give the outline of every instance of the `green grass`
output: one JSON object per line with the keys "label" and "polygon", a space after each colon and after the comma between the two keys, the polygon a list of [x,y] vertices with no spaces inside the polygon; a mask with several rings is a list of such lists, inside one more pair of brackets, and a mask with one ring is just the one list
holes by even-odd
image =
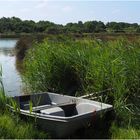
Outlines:
{"label": "green grass", "polygon": [[[139,121],[139,98],[138,96],[140,92],[140,40],[135,41],[131,41],[131,42],[124,38],[120,38],[114,41],[106,41],[86,39],[80,39],[76,40],[64,38],[58,39],[58,41],[56,38],[51,40],[46,40],[42,43],[36,44],[30,49],[26,55],[24,62],[25,73],[23,77],[29,88],[32,92],[41,91],[52,91],[54,92],[72,95],[80,95],[87,94],[92,92],[104,90],[110,88],[114,90],[103,94],[102,101],[100,98],[99,100],[104,102],[113,104],[115,110],[116,116],[116,131],[111,130],[113,131],[112,137],[117,137],[122,135],[124,131],[132,133],[134,129],[137,135],[140,127],[136,125]],[[129,122],[130,127],[127,126]]]}
{"label": "green grass", "polygon": [[0,110],[5,110],[7,98],[5,96],[4,88],[2,80],[2,66],[0,64]]}
{"label": "green grass", "polygon": [[27,123],[20,120],[16,121],[17,118],[13,118],[15,117],[13,116],[12,115],[8,113],[5,113],[0,115],[0,138],[3,139],[27,139],[40,138],[38,139],[43,138],[48,138],[48,135],[43,132],[37,130],[33,124],[34,123],[29,123],[29,122]]}
{"label": "green grass", "polygon": [[50,138],[50,135],[49,137],[48,133],[43,132],[37,129],[36,126],[35,122],[28,120],[26,122],[20,119],[18,115],[14,114],[8,110],[6,104],[10,98],[6,97],[5,95],[3,86],[2,81],[2,70],[0,70],[0,139],[43,139]]}
{"label": "green grass", "polygon": [[129,126],[125,128],[116,126],[117,125],[113,124],[110,130],[112,134],[111,138],[114,139],[136,139],[140,138],[140,129],[132,128],[134,127]]}

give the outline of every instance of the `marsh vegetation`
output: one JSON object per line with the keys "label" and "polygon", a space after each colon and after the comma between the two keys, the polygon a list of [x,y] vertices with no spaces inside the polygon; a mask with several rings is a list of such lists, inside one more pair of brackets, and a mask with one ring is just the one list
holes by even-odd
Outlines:
{"label": "marsh vegetation", "polygon": [[110,137],[115,138],[138,138],[140,134],[139,121],[140,123],[140,106],[139,102],[140,100],[139,96],[140,90],[140,40],[130,41],[122,37],[112,41],[105,41],[94,39],[75,39],[63,37],[59,37],[58,39],[54,38],[45,40],[41,43],[35,43],[28,51],[24,59],[24,65],[25,71],[23,74],[23,78],[26,83],[28,87],[32,92],[45,91],[49,91],[56,92],[60,94],[66,94],[76,96],[78,96],[108,89],[113,89],[99,96],[98,100],[106,103],[113,104],[115,112],[115,119],[110,128]]}
{"label": "marsh vegetation", "polygon": [[[140,119],[140,99],[139,95],[140,91],[140,40],[139,36],[135,38],[130,37],[116,37],[107,39],[103,37],[98,37],[96,38],[88,35],[87,37],[64,36],[62,35],[57,36],[49,35],[43,40],[39,38],[39,42],[36,38],[28,39],[22,38],[17,44],[17,58],[19,62],[22,66],[21,68],[22,78],[25,83],[27,88],[29,92],[38,92],[47,91],[56,92],[60,94],[66,94],[75,96],[79,96],[108,89],[112,90],[108,90],[102,94],[97,95],[97,100],[103,102],[111,104],[114,106],[114,119],[111,123],[108,128],[106,128],[108,124],[103,125],[100,121],[100,126],[97,130],[93,126],[81,133],[79,130],[79,135],[72,136],[72,138],[140,138],[140,129],[139,125]],[[7,125],[3,125],[1,130],[6,132],[9,136],[0,136],[3,138],[32,138],[36,137],[41,138],[48,137],[42,132],[40,133],[33,129],[33,124],[27,123],[21,121],[21,125],[17,125],[17,131],[26,124],[28,130],[28,133],[25,129],[25,135],[23,136],[17,133],[18,134],[10,134],[10,130],[5,130]],[[9,120],[12,121],[14,128],[19,121],[14,120],[20,120],[19,118],[17,119],[7,112],[5,117],[5,110],[1,117],[3,122],[10,116]],[[99,133],[98,132],[104,131],[105,128],[109,132]],[[4,105],[1,99],[0,102]],[[102,127],[104,125],[104,130]]]}
{"label": "marsh vegetation", "polygon": [[5,93],[2,81],[2,71],[0,68],[0,139],[26,139],[43,138],[49,138],[49,136],[48,134],[37,129],[35,122],[36,121],[27,120],[26,122],[20,119],[19,115],[11,112],[6,105],[10,100],[10,98],[5,96]]}

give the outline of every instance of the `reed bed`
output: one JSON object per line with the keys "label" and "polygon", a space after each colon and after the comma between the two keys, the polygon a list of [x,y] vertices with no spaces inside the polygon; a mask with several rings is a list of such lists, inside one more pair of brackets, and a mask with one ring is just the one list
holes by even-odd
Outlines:
{"label": "reed bed", "polygon": [[[114,41],[107,41],[87,39],[82,39],[75,40],[64,38],[60,40],[53,39],[51,40],[46,39],[41,43],[35,43],[33,47],[28,51],[24,60],[24,66],[25,70],[23,78],[32,92],[45,91],[51,91],[63,94],[73,95],[77,96],[91,93],[108,89],[114,89],[106,93],[99,100],[104,102],[113,104],[116,115],[115,122],[116,130],[118,129],[120,131],[128,128],[128,122],[132,126],[130,130],[134,130],[138,132],[139,128],[137,124],[139,120],[140,104],[139,105],[140,81],[140,40],[133,42],[128,40],[124,38],[120,38]],[[112,134],[113,139],[118,137]],[[112,133],[114,132],[116,135],[116,131],[112,129]]]}

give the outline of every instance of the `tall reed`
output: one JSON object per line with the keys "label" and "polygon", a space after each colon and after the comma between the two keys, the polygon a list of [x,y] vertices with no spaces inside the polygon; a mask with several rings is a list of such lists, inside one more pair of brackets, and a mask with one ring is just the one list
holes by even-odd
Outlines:
{"label": "tall reed", "polygon": [[123,126],[129,123],[137,127],[134,121],[134,117],[138,122],[139,110],[140,77],[140,39],[135,42],[131,42],[124,38],[120,38],[114,41],[109,41],[105,42],[100,40],[95,40],[87,39],[79,40],[72,40],[64,39],[63,41],[55,40],[46,40],[42,43],[36,44],[29,50],[24,61],[25,72],[24,75],[24,79],[29,87],[33,91],[51,91],[65,94],[74,95],[78,94],[80,95],[102,90],[110,88],[114,90],[104,95],[106,96],[103,101],[109,103],[113,104],[117,117],[119,125],[120,124]]}
{"label": "tall reed", "polygon": [[5,109],[6,105],[7,99],[5,95],[4,86],[2,80],[2,67],[0,64],[0,106],[1,108],[0,109],[1,111]]}
{"label": "tall reed", "polygon": [[8,100],[8,96],[7,98],[4,92],[4,89],[2,81],[2,68],[1,66],[0,73],[0,139],[32,139],[37,138],[41,139],[44,138],[48,138],[50,137],[47,133],[40,131],[35,127],[35,123],[30,121],[26,122],[25,122],[18,117],[20,116],[17,116],[8,110],[7,106],[6,105]]}

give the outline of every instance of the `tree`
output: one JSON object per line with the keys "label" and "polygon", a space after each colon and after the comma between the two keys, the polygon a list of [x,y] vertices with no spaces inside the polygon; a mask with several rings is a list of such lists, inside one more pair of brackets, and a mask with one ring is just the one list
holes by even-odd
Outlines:
{"label": "tree", "polygon": [[119,22],[109,22],[105,25],[103,22],[99,21],[88,21],[84,23],[82,21],[78,21],[78,23],[67,23],[65,26],[63,25],[56,24],[52,22],[47,21],[43,21],[35,22],[31,20],[21,20],[20,18],[14,17],[8,18],[2,17],[0,20],[0,33],[23,33],[49,33],[53,34],[64,33],[92,33],[109,32],[131,32],[139,33],[140,27],[137,23],[129,24],[131,23]]}

